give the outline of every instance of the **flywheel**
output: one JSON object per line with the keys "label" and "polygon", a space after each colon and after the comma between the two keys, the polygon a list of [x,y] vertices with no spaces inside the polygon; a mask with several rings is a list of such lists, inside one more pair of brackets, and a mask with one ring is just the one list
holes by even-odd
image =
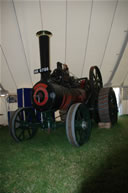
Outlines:
{"label": "flywheel", "polygon": [[100,70],[97,66],[92,66],[90,69],[89,73],[89,77],[91,85],[92,88],[95,93],[96,91],[96,95],[103,86],[102,76]]}
{"label": "flywheel", "polygon": [[101,88],[99,93],[98,100],[98,112],[100,120],[100,122],[112,122],[110,123],[115,124],[117,122],[118,116],[118,110],[116,98],[115,93],[112,87],[107,87],[109,88]]}

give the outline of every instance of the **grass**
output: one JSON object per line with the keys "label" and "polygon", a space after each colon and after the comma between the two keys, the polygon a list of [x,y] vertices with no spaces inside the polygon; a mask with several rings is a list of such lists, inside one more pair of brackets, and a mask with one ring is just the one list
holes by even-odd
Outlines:
{"label": "grass", "polygon": [[119,193],[117,192],[128,193],[128,117],[123,115],[119,120],[117,125],[110,129],[99,129],[93,124],[92,134],[89,142],[79,148],[73,147],[68,141],[64,129],[53,130],[50,135],[46,131],[39,130],[36,136],[31,140],[21,143],[16,143],[11,137],[7,127],[0,127],[0,193]]}

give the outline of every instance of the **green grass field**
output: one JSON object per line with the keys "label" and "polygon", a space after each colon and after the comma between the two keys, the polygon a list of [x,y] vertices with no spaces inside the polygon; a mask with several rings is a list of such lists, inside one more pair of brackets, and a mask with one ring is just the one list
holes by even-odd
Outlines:
{"label": "green grass field", "polygon": [[21,143],[16,143],[11,137],[7,127],[0,127],[0,193],[120,193],[128,193],[128,116],[124,116],[119,118],[118,124],[110,129],[99,129],[93,124],[92,134],[89,142],[79,148],[74,147],[70,145],[67,139],[64,128],[55,130],[49,134],[45,131],[39,130],[36,136],[31,140]]}

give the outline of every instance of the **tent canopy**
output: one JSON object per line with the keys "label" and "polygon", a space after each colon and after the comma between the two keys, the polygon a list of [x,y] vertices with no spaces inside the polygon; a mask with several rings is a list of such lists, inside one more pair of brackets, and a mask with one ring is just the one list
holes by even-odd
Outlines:
{"label": "tent canopy", "polygon": [[34,69],[40,68],[39,45],[38,40],[35,33],[40,30],[49,30],[53,35],[50,40],[50,55],[51,71],[55,68],[58,61],[68,64],[70,71],[78,77],[88,77],[90,67],[96,65],[100,68],[102,75],[104,85],[121,86],[128,86],[128,28],[128,1],[118,0],[108,0],[104,1],[94,0],[63,0],[59,1],[53,0],[36,0],[32,1],[28,0],[4,0],[0,2],[0,46],[0,81],[6,90],[7,89],[11,93],[15,93],[17,88],[26,87],[31,87],[40,79],[40,75],[34,75],[33,72]]}

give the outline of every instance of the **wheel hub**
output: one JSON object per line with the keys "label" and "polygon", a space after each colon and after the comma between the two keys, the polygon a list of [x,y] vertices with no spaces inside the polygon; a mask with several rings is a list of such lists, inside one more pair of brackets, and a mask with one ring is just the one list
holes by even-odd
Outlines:
{"label": "wheel hub", "polygon": [[81,126],[84,131],[87,127],[87,122],[83,120]]}

